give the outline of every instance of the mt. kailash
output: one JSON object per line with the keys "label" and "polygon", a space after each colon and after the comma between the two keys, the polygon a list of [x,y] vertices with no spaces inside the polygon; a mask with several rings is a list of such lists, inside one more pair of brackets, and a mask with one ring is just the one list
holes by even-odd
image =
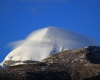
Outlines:
{"label": "mt. kailash", "polygon": [[[5,58],[1,65],[2,66],[4,66],[4,64],[8,65],[9,61],[10,63],[13,62],[14,62],[13,64],[14,64],[19,62],[28,61],[40,61],[47,57],[51,54],[55,54],[60,52],[64,50],[68,50],[73,49],[83,48],[89,46],[96,46],[98,45],[95,40],[94,40],[91,38],[89,38],[85,36],[72,32],[68,30],[63,29],[54,27],[48,27],[46,28],[40,29],[33,32],[24,40],[20,41],[17,42],[15,49],[10,52]],[[12,64],[9,64],[9,65],[13,65]]]}

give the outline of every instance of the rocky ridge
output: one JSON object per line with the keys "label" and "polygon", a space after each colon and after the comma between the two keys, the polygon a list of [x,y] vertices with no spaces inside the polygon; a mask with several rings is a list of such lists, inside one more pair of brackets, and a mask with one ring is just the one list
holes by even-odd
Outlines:
{"label": "rocky ridge", "polygon": [[90,46],[88,47],[79,49],[69,50],[65,50],[60,53],[56,54],[53,54],[51,55],[47,58],[46,58],[40,62],[31,62],[26,64],[22,64],[13,66],[9,66],[9,67],[0,71],[0,79],[3,80],[99,80],[100,78],[100,47],[98,46]]}

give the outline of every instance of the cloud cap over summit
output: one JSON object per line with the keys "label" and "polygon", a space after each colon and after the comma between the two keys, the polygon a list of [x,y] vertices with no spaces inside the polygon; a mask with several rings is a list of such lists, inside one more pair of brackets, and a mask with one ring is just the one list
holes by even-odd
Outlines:
{"label": "cloud cap over summit", "polygon": [[11,60],[17,61],[21,61],[32,60],[39,61],[45,58],[51,54],[57,53],[63,51],[61,50],[65,50],[81,48],[89,46],[96,46],[98,45],[95,40],[94,40],[91,38],[89,38],[85,36],[72,32],[68,30],[58,28],[54,27],[45,27],[47,28],[40,29],[33,32],[24,40],[19,41],[15,42],[14,46],[14,50],[11,51],[6,57],[4,61]]}

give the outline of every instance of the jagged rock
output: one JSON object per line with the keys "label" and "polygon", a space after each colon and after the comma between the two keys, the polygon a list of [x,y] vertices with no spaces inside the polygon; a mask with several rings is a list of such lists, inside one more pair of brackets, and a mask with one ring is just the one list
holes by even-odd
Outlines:
{"label": "jagged rock", "polygon": [[13,60],[9,60],[4,62],[9,66],[11,65],[15,65],[17,63],[34,63],[34,64],[40,61],[33,61],[29,60],[23,61],[13,61],[15,60],[11,61]]}
{"label": "jagged rock", "polygon": [[71,50],[67,50],[60,52],[62,53],[54,54],[51,55],[47,58],[46,58],[40,62],[26,62],[27,64],[9,66],[9,67],[0,71],[0,79],[3,80],[100,80],[100,56],[99,58],[100,54],[100,47],[98,46],[90,46],[90,47],[78,49]]}
{"label": "jagged rock", "polygon": [[71,75],[72,79],[73,80],[82,80],[86,78],[94,77],[95,76],[100,75],[100,47],[98,46],[88,46],[90,47],[79,49],[71,50],[67,50],[60,52],[62,53],[57,54],[53,54],[51,55],[47,58],[41,61],[52,64],[57,63],[63,65],[65,65],[63,66],[69,70],[66,70],[70,72],[67,72]]}

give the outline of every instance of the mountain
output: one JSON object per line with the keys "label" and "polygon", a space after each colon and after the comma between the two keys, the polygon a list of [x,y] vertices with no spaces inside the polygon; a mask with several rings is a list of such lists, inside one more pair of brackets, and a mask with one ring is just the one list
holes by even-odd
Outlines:
{"label": "mountain", "polygon": [[95,44],[97,43],[92,39],[87,37],[73,32],[68,30],[58,28],[54,27],[49,27],[41,29],[40,29],[33,32],[24,40],[22,40],[14,43],[17,45],[15,45],[15,49],[10,52],[5,58],[3,62],[6,63],[4,62],[9,62],[13,63],[25,61],[40,61],[45,58],[49,56],[51,54],[55,54],[60,52],[64,50],[68,50],[73,49],[82,48],[88,46],[96,46],[99,44]]}
{"label": "mountain", "polygon": [[33,61],[25,62],[21,64],[16,65],[8,66],[8,68],[4,68],[4,69],[0,71],[0,79],[3,80],[100,80],[100,47],[98,46],[91,46],[87,47],[78,49],[66,50],[59,52],[61,53],[56,54],[52,54],[46,58],[40,61]]}

